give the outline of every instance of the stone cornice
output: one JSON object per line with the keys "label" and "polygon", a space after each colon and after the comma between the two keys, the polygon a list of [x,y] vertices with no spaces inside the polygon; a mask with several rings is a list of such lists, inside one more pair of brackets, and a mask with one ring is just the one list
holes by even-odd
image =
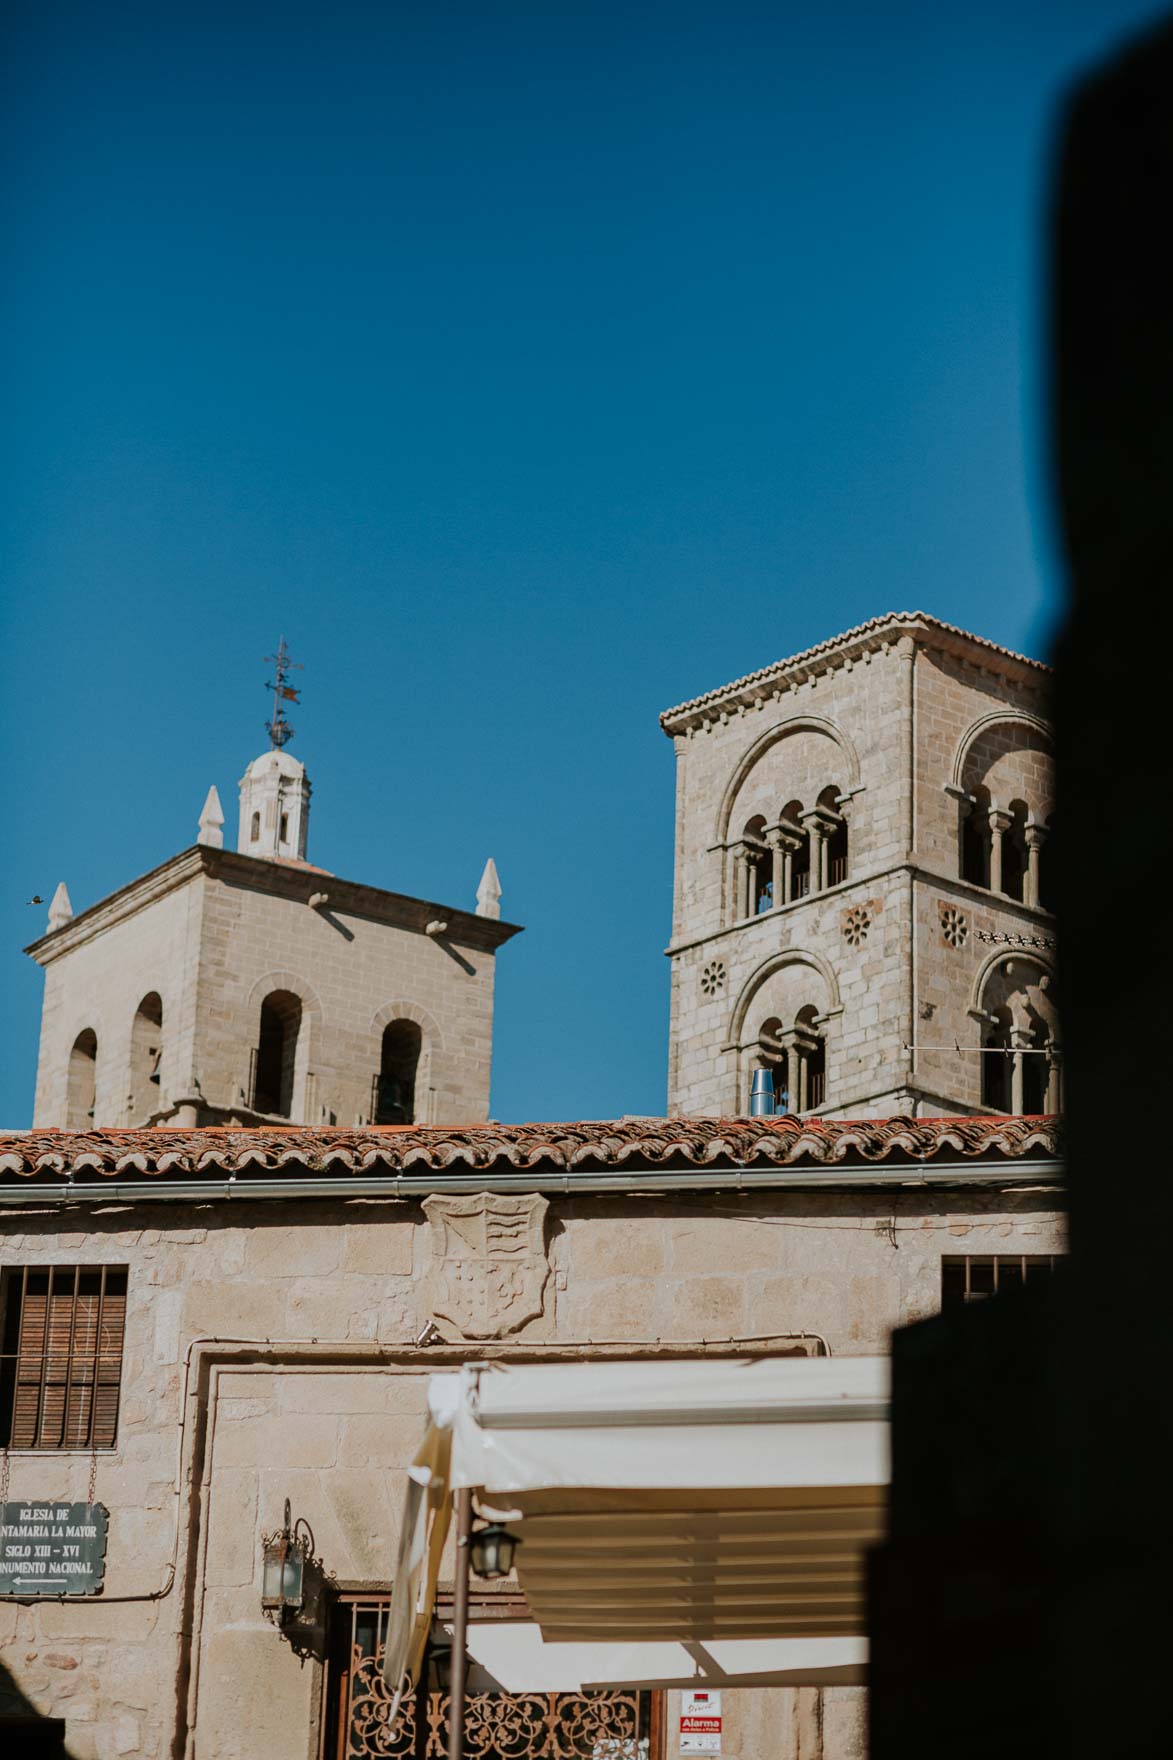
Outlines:
{"label": "stone cornice", "polygon": [[145,907],[195,879],[206,868],[205,857],[215,852],[195,844],[74,916],[59,928],[49,932],[22,950],[44,967]]}
{"label": "stone cornice", "polygon": [[425,934],[429,922],[441,918],[448,926],[442,940],[491,952],[521,930],[521,926],[429,901],[346,880],[311,867],[262,859],[230,850],[194,845],[102,900],[25,948],[26,953],[44,967],[160,898],[202,875],[228,884],[309,905],[311,897],[325,893],[328,912],[357,916]]}
{"label": "stone cornice", "polygon": [[841,899],[854,892],[866,892],[881,882],[898,875],[909,875],[916,884],[928,885],[954,895],[976,909],[994,914],[1006,912],[1016,919],[1025,919],[1027,927],[1054,930],[1055,916],[1042,907],[1033,907],[1002,894],[994,893],[932,864],[932,859],[917,855],[910,861],[898,861],[883,867],[853,875],[843,881],[766,912],[742,918],[718,928],[694,936],[671,941],[662,951],[669,959],[693,949],[737,935],[758,925],[788,922],[810,907]]}
{"label": "stone cornice", "polygon": [[919,647],[944,652],[993,675],[1040,691],[1048,689],[1051,667],[921,612],[897,612],[886,614],[663,712],[659,719],[667,736],[686,734],[726,721],[731,714],[742,714],[832,672],[889,651],[907,636]]}

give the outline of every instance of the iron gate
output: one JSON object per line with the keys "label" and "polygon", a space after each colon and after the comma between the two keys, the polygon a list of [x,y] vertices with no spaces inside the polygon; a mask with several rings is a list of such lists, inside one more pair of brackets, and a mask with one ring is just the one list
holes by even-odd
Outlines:
{"label": "iron gate", "polygon": [[[326,1674],[322,1760],[446,1760],[449,1696],[441,1693],[416,1694],[403,1702],[393,1730],[388,1721],[391,1697],[382,1677],[383,1648],[389,1609],[389,1596],[340,1597],[333,1608]],[[646,1691],[589,1693],[471,1693],[466,1697],[464,1747],[468,1760],[658,1760],[658,1696]]]}

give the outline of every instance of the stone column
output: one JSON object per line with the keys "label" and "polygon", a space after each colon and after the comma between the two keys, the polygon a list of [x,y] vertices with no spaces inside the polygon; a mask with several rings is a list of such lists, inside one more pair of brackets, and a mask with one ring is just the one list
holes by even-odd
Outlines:
{"label": "stone column", "polygon": [[751,912],[752,874],[752,862],[748,846],[742,846],[740,853],[741,862],[739,892],[739,918],[747,918]]}
{"label": "stone column", "polygon": [[782,831],[777,827],[770,827],[766,833],[766,840],[771,852],[772,864],[772,906],[775,910],[785,901],[787,889],[787,861]]}
{"label": "stone column", "polygon": [[1013,822],[1012,817],[1009,813],[992,807],[987,815],[991,836],[990,855],[990,890],[997,893],[1002,892],[1002,846],[1004,834],[1010,829]]}
{"label": "stone column", "polygon": [[1056,1047],[1053,1045],[1048,1048],[1048,1078],[1046,1104],[1048,1113],[1057,1115],[1062,1109],[1062,1082],[1061,1057]]}
{"label": "stone column", "polygon": [[729,845],[728,854],[729,864],[727,886],[728,910],[728,920],[730,924],[737,922],[742,914],[743,874],[743,846],[739,844]]}
{"label": "stone column", "polygon": [[810,845],[810,892],[823,891],[826,885],[826,844],[825,837],[826,827],[821,817],[815,813],[803,815],[803,824],[808,834]]}
{"label": "stone column", "polygon": [[1010,1035],[1012,1058],[1011,1087],[1011,1113],[1015,1116],[1022,1116],[1024,1107],[1024,1056],[1030,1052],[1031,1042],[1030,1034],[1014,1028]]}
{"label": "stone column", "polygon": [[1024,832],[1028,858],[1024,889],[1024,903],[1030,907],[1039,908],[1039,883],[1040,853],[1046,838],[1046,831],[1044,827],[1033,823],[1028,823]]}
{"label": "stone column", "polygon": [[788,1112],[797,1113],[802,1109],[801,1104],[800,1090],[802,1083],[802,1060],[796,1042],[791,1038],[786,1046],[788,1101]]}
{"label": "stone column", "polygon": [[799,840],[794,834],[786,831],[779,825],[768,830],[767,839],[773,856],[773,905],[776,909],[790,901],[792,882],[793,856],[798,847]]}

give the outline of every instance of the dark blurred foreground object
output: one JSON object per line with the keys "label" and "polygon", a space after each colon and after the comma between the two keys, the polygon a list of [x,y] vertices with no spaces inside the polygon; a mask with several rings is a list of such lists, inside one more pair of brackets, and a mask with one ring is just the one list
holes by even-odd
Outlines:
{"label": "dark blurred foreground object", "polygon": [[1055,1278],[965,1306],[896,1332],[893,1343],[891,1516],[888,1543],[872,1555],[868,1574],[872,1755],[943,1755],[952,1760],[1010,1752],[1041,1756],[1061,1751],[1055,1744],[1055,1670],[1050,1641],[1050,1587],[1060,1567],[1061,1547],[1054,1517],[1056,1488],[1064,1479],[1054,1385],[1049,1373],[1065,1306],[1066,1269]]}
{"label": "dark blurred foreground object", "polygon": [[[1167,642],[1173,551],[1173,27],[1162,26],[1077,92],[1064,124],[1053,242],[1054,445],[1071,602],[1057,674],[1059,873],[1071,1246],[1068,1276],[1048,1295],[996,1299],[899,1336],[895,1349],[893,1518],[890,1542],[872,1565],[873,1760],[979,1755],[1150,1756],[1173,1751],[1173,1167],[1155,1103],[1173,1066],[1173,940],[1159,928],[1133,940],[1170,878],[1173,703]],[[943,1481],[931,1491],[933,1461]]]}

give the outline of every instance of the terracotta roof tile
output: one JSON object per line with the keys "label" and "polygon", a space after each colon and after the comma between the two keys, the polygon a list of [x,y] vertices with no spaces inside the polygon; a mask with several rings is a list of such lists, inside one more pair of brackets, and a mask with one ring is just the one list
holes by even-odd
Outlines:
{"label": "terracotta roof tile", "polygon": [[87,1177],[137,1173],[152,1176],[311,1170],[320,1173],[487,1171],[495,1166],[574,1175],[575,1169],[749,1166],[860,1165],[884,1161],[911,1163],[964,1159],[1058,1158],[1061,1152],[1060,1121],[1052,1117],[1015,1118],[1000,1116],[850,1120],[814,1118],[626,1118],[610,1121],[345,1129],[290,1127],[154,1128],[76,1132],[43,1129],[0,1134],[0,1178],[74,1174]]}

